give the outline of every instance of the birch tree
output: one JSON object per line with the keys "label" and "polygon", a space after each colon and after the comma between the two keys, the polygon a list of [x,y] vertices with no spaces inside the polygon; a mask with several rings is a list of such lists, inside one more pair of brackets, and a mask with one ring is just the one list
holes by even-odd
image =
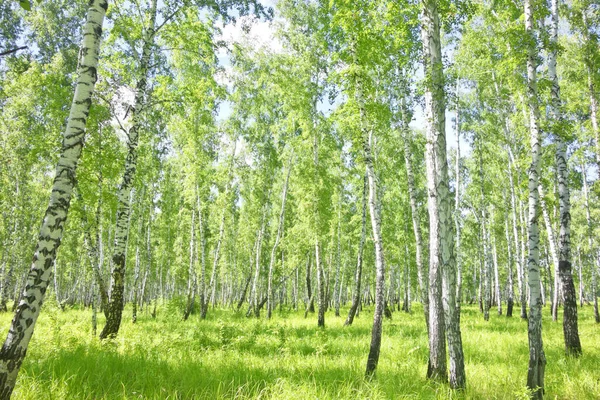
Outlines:
{"label": "birch tree", "polygon": [[7,399],[11,397],[22,362],[25,357],[50,279],[57,252],[60,245],[74,187],[77,165],[80,158],[85,136],[86,123],[89,115],[92,100],[92,96],[97,78],[98,58],[103,22],[108,5],[106,0],[97,0],[90,3],[83,29],[83,34],[75,92],[63,138],[63,144],[56,170],[48,207],[43,218],[31,267],[27,277],[27,282],[9,329],[7,337],[0,351],[0,398]]}

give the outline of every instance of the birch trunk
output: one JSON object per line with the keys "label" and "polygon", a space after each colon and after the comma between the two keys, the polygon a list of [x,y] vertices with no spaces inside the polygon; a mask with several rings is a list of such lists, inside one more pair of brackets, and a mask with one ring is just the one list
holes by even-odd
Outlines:
{"label": "birch trunk", "polygon": [[429,361],[427,377],[444,381],[449,380],[446,368],[446,356],[444,336],[447,332],[448,345],[450,356],[450,385],[454,388],[464,388],[466,383],[460,324],[456,307],[456,268],[454,256],[454,238],[450,192],[448,182],[448,167],[446,154],[444,81],[440,37],[440,25],[436,0],[423,0],[421,12],[421,35],[424,51],[424,66],[426,79],[425,102],[427,129],[426,161],[428,188],[428,205],[430,220],[430,253],[429,288]]}
{"label": "birch trunk", "polygon": [[83,37],[78,68],[78,75],[75,92],[63,138],[62,150],[57,165],[48,207],[41,225],[37,243],[27,281],[13,319],[10,325],[7,337],[0,351],[0,399],[9,399],[14,388],[18,373],[26,353],[44,298],[59,245],[63,235],[63,231],[69,208],[72,191],[75,184],[76,171],[84,141],[86,124],[90,109],[94,87],[97,80],[97,72],[98,58],[103,22],[108,4],[106,0],[95,0],[90,3],[83,29]]}
{"label": "birch trunk", "polygon": [[[554,304],[557,311],[559,295],[560,293],[564,305],[563,316],[563,329],[566,351],[567,355],[579,356],[582,352],[578,329],[578,321],[576,297],[572,273],[570,233],[570,192],[568,184],[569,179],[568,162],[566,144],[561,135],[562,132],[555,132],[556,149],[555,154],[557,173],[560,216],[560,225],[558,241],[558,266],[555,270],[555,284]],[[558,129],[562,126],[563,116],[561,108],[560,88],[556,71],[556,66],[558,39],[559,5],[558,0],[552,0],[551,9],[552,17],[551,21],[550,38],[551,47],[548,53],[549,77],[552,83],[551,92],[552,100],[550,104],[551,115]],[[553,309],[553,317],[558,312]]]}
{"label": "birch trunk", "polygon": [[197,198],[196,198],[198,217],[199,240],[200,246],[200,286],[198,291],[200,297],[199,301],[200,305],[200,318],[205,320],[207,311],[206,304],[207,304],[206,297],[206,239],[205,234],[203,213],[200,200],[200,195],[198,192],[198,188],[196,188]]}
{"label": "birch trunk", "polygon": [[505,229],[507,248],[507,254],[508,258],[507,263],[507,278],[508,282],[507,297],[507,310],[506,317],[512,317],[514,302],[514,291],[513,272],[512,268],[513,260],[513,256],[511,246],[511,241],[509,225],[509,219],[507,214],[505,221]]}
{"label": "birch trunk", "polygon": [[187,320],[192,311],[194,306],[196,289],[197,283],[197,277],[195,267],[195,214],[195,210],[192,210],[192,215],[190,233],[190,255],[188,273],[188,277],[187,300],[186,306],[183,317],[183,321]]}
{"label": "birch trunk", "polygon": [[462,265],[460,243],[461,236],[460,223],[461,218],[460,201],[460,197],[461,193],[460,188],[460,116],[459,80],[457,78],[456,91],[456,111],[455,122],[456,142],[457,148],[456,152],[455,173],[455,201],[454,214],[456,233],[455,232],[456,240],[456,268],[457,272],[456,295],[456,306],[459,322],[462,299]]}
{"label": "birch trunk", "polygon": [[352,303],[346,320],[344,324],[345,326],[352,325],[354,318],[357,312],[360,302],[362,270],[364,245],[366,240],[366,229],[367,187],[367,177],[365,174],[363,181],[362,211],[361,226],[361,233],[357,255],[357,265],[355,273],[354,289]]}
{"label": "birch trunk", "polygon": [[532,159],[530,168],[528,170],[528,190],[529,194],[528,215],[528,247],[529,251],[528,260],[528,280],[530,295],[530,313],[528,321],[529,355],[529,361],[527,387],[534,392],[533,398],[543,399],[544,390],[544,377],[546,361],[543,348],[542,333],[542,308],[540,286],[539,237],[538,219],[539,211],[539,195],[538,191],[540,168],[541,147],[539,127],[539,110],[537,94],[536,60],[538,56],[536,36],[534,32],[534,21],[532,0],[525,0],[524,7],[526,33],[528,42],[527,73],[527,100],[529,112],[529,120],[531,155]]}
{"label": "birch trunk", "polygon": [[500,286],[499,273],[496,244],[495,238],[496,237],[492,236],[492,252],[494,271],[494,277],[495,299],[497,308],[497,312],[499,316],[503,314],[502,307],[502,303]]}
{"label": "birch trunk", "polygon": [[[597,275],[596,270],[597,266],[596,262],[597,258],[594,254],[593,226],[590,212],[589,201],[589,190],[587,182],[587,173],[585,163],[582,162],[583,181],[584,203],[586,211],[587,231],[588,241],[590,256],[590,262],[592,281],[590,290],[594,307],[594,315],[596,323],[600,323],[600,316],[596,292],[597,292]],[[581,287],[581,297],[583,300],[583,290]],[[582,282],[582,275],[580,270],[580,282]],[[583,307],[583,301],[581,303]]]}
{"label": "birch trunk", "polygon": [[337,242],[336,257],[336,269],[334,287],[334,302],[335,316],[338,317],[340,316],[340,302],[341,284],[340,280],[341,258],[341,200],[340,202],[338,212]]}
{"label": "birch trunk", "polygon": [[407,129],[406,121],[404,121],[404,133],[403,138],[404,146],[404,154],[410,203],[413,230],[415,238],[415,244],[417,271],[418,280],[425,319],[426,327],[429,331],[429,310],[428,281],[424,278],[428,275],[423,262],[423,242],[417,203],[416,193],[416,189],[414,181],[414,175],[412,167],[410,146]]}
{"label": "birch trunk", "polygon": [[271,253],[268,277],[267,300],[267,318],[270,320],[274,306],[273,291],[273,285],[272,283],[276,253],[283,232],[284,224],[285,208],[289,178],[293,163],[293,152],[290,158],[282,193],[282,201],[277,232]]}
{"label": "birch trunk", "polygon": [[115,239],[112,259],[113,263],[112,280],[112,285],[108,307],[108,314],[104,328],[100,334],[100,338],[115,337],[118,333],[120,327],[124,302],[124,285],[126,261],[126,255],[128,236],[128,223],[131,212],[131,193],[137,166],[137,150],[139,138],[139,132],[142,126],[142,110],[146,102],[146,95],[148,79],[150,74],[150,61],[154,40],[157,9],[157,0],[152,0],[148,16],[149,24],[144,30],[144,37],[142,53],[140,64],[139,79],[136,85],[135,96],[135,102],[132,112],[132,125],[127,133],[128,139],[128,150],[125,162],[125,170],[117,195],[118,201],[116,222]]}
{"label": "birch trunk", "polygon": [[385,306],[384,302],[385,288],[385,267],[383,249],[383,243],[381,235],[381,223],[380,206],[377,189],[377,179],[374,167],[372,151],[373,143],[373,131],[367,127],[365,104],[363,89],[363,83],[360,74],[356,74],[355,78],[356,80],[355,94],[358,105],[360,116],[360,123],[363,149],[369,193],[368,199],[375,251],[376,279],[375,307],[370,348],[366,368],[366,376],[372,376],[376,370],[379,358],[381,344],[383,315]]}
{"label": "birch trunk", "polygon": [[540,198],[540,205],[541,205],[544,222],[546,229],[552,261],[554,268],[554,290],[552,298],[552,316],[554,321],[557,321],[558,300],[560,291],[558,283],[558,279],[559,273],[558,269],[559,263],[559,258],[556,247],[556,240],[548,209],[545,200],[545,193],[541,182],[538,186],[538,191]]}

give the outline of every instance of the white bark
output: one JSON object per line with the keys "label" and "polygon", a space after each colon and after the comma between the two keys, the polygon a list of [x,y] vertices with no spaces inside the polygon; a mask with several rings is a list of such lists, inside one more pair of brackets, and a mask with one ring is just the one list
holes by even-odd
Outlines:
{"label": "white bark", "polygon": [[440,37],[440,23],[437,8],[437,2],[433,0],[423,0],[421,4],[421,37],[425,56],[424,63],[426,85],[425,102],[427,129],[426,159],[428,187],[428,205],[430,221],[430,253],[429,288],[429,358],[428,377],[445,381],[447,377],[444,335],[447,333],[448,345],[450,356],[450,385],[454,388],[463,388],[466,384],[459,317],[456,308],[456,268],[454,256],[453,215],[448,180],[448,167],[446,153],[445,120],[445,101],[443,68]]}
{"label": "white bark", "polygon": [[148,79],[150,74],[152,49],[154,44],[155,26],[157,11],[157,0],[152,0],[148,13],[149,23],[144,29],[143,47],[140,62],[139,78],[136,85],[134,104],[131,114],[132,124],[127,134],[127,146],[128,150],[125,162],[125,170],[117,194],[118,201],[116,223],[115,238],[112,258],[113,262],[112,283],[106,323],[100,335],[101,339],[117,335],[120,327],[124,302],[124,286],[127,244],[129,233],[128,224],[131,212],[131,195],[137,167],[137,150],[139,139],[139,132],[142,126],[143,120],[142,110],[145,105]]}
{"label": "white bark", "polygon": [[285,212],[285,207],[287,196],[288,185],[290,174],[293,164],[293,152],[289,161],[288,169],[283,187],[281,201],[282,201],[277,232],[271,253],[268,277],[267,300],[267,318],[270,320],[274,306],[273,291],[273,285],[272,283],[276,253],[283,233]]}
{"label": "white bark", "polygon": [[84,140],[86,124],[92,100],[92,95],[97,79],[97,68],[103,20],[109,3],[105,0],[95,0],[90,3],[83,29],[83,42],[81,48],[75,93],[63,138],[62,150],[57,165],[48,207],[43,219],[33,259],[24,290],[9,329],[7,337],[0,351],[0,398],[10,398],[21,365],[26,353],[37,320],[50,278],[51,271],[63,233],[75,180],[76,171]]}
{"label": "white bark", "polygon": [[539,128],[539,110],[537,94],[536,60],[538,55],[537,46],[537,40],[534,30],[534,22],[532,0],[525,0],[524,6],[525,22],[528,44],[527,71],[527,101],[528,105],[531,154],[532,159],[528,174],[528,190],[529,194],[528,213],[528,279],[530,295],[530,313],[528,321],[529,353],[529,362],[527,387],[535,392],[533,398],[543,399],[544,390],[544,376],[546,360],[543,349],[542,332],[542,305],[540,289],[539,236],[538,220],[539,212],[539,195],[538,190],[540,169],[541,143]]}

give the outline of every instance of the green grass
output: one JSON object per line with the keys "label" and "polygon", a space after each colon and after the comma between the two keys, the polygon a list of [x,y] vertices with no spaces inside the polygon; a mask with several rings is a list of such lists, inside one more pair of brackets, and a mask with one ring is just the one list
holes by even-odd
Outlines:
{"label": "green grass", "polygon": [[[130,309],[126,309],[124,322],[119,337],[115,340],[102,343],[91,335],[90,311],[70,310],[63,312],[49,305],[44,308],[17,383],[13,398],[18,399],[255,399],[438,399],[455,398],[478,399],[505,399],[526,398],[525,383],[528,359],[526,322],[514,317],[510,319],[493,315],[488,323],[473,307],[463,307],[462,325],[468,389],[462,394],[453,393],[446,385],[429,382],[425,378],[428,349],[421,308],[416,304],[412,315],[397,312],[384,323],[384,336],[376,379],[367,382],[363,377],[370,338],[371,312],[363,312],[352,327],[343,327],[344,320],[327,313],[325,330],[317,329],[315,314],[304,320],[302,313],[275,313],[272,321],[249,319],[230,310],[211,311],[206,322],[194,315],[186,322],[180,321],[180,314],[170,306],[159,310],[158,318],[154,320],[144,311],[134,326],[130,321]],[[546,370],[546,391],[548,399],[599,399],[600,394],[600,326],[593,323],[591,307],[580,310],[580,331],[584,354],[579,360],[564,357],[561,323],[552,323],[547,307],[544,311],[544,345],[548,362]],[[0,315],[1,334],[5,337],[11,315]]]}

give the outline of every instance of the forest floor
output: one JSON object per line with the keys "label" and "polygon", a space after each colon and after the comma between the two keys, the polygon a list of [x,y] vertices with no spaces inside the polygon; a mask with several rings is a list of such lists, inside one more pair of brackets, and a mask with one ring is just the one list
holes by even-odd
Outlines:
{"label": "forest floor", "polygon": [[[316,314],[303,319],[303,312],[275,312],[272,321],[250,319],[231,310],[209,310],[208,319],[202,322],[197,314],[184,323],[176,303],[159,308],[157,319],[152,319],[147,310],[140,311],[136,325],[131,323],[131,309],[126,309],[120,335],[116,340],[101,342],[91,334],[91,310],[72,310],[62,311],[48,303],[43,309],[14,393],[13,399],[304,399],[504,399],[527,398],[525,387],[528,360],[527,324],[517,316],[512,318],[498,316],[493,309],[488,323],[474,306],[463,306],[462,327],[468,389],[460,394],[453,393],[446,385],[430,382],[425,379],[428,352],[422,310],[419,304],[414,305],[412,314],[394,312],[392,320],[386,320],[377,377],[368,382],[363,377],[370,339],[372,310],[365,310],[351,327],[343,327],[344,317],[335,317],[331,311],[326,314],[326,330],[316,328]],[[544,310],[543,338],[546,357],[546,399],[600,399],[600,326],[594,323],[591,306],[579,310],[583,356],[578,359],[566,358],[563,351],[562,324],[551,320],[548,306]],[[11,314],[0,314],[0,332],[5,339]],[[99,315],[99,330],[103,323],[103,316]]]}

